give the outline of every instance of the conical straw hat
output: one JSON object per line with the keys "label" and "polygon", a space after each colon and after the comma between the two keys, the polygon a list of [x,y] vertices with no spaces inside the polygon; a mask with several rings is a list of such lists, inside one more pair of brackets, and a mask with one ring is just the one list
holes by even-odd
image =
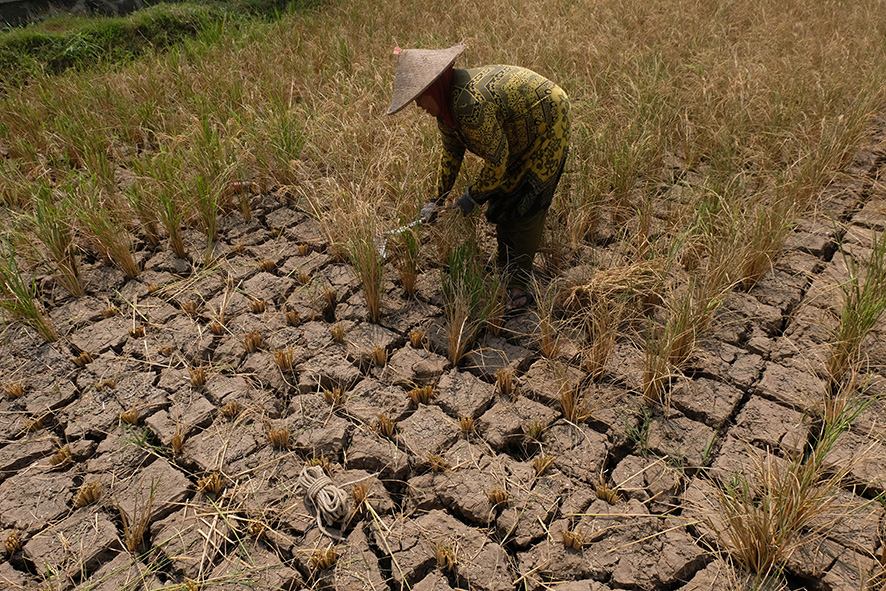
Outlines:
{"label": "conical straw hat", "polygon": [[401,51],[398,57],[395,76],[393,100],[386,114],[390,115],[399,111],[423,93],[456,59],[465,49],[464,45],[460,43],[446,49],[436,50],[410,49]]}

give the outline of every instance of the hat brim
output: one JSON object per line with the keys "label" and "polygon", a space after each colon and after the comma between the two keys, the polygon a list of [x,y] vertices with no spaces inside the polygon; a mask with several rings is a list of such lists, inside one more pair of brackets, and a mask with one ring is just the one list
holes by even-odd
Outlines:
{"label": "hat brim", "polygon": [[449,48],[440,50],[425,50],[417,49],[403,50],[398,57],[392,102],[386,113],[390,115],[397,113],[427,90],[442,73],[446,71],[465,50],[465,44],[459,43]]}

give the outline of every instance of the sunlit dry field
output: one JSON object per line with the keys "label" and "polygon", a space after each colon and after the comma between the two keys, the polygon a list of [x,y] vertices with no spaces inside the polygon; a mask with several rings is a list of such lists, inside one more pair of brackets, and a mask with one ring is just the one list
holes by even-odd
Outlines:
{"label": "sunlit dry field", "polygon": [[[880,591],[885,587],[886,303],[886,14],[878,2],[518,2],[382,3],[357,0],[288,11],[273,21],[219,25],[165,52],[7,87],[0,99],[0,318],[0,535],[5,541],[0,580],[21,589],[366,589],[595,590],[785,589]],[[384,257],[376,247],[383,232],[411,221],[434,193],[439,141],[435,122],[413,107],[388,118],[397,47],[437,48],[465,42],[459,68],[498,62],[526,66],[556,81],[572,98],[573,144],[537,262],[534,306],[515,315],[502,312],[502,278],[489,270],[495,235],[481,214],[462,220],[453,214],[389,239]],[[306,502],[306,478],[329,476],[326,504]],[[453,191],[459,195],[480,168],[470,157]]]}

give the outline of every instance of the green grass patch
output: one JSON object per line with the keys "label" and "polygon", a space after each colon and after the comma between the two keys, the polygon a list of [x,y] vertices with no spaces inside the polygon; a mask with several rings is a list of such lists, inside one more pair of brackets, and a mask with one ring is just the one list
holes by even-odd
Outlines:
{"label": "green grass patch", "polygon": [[81,71],[96,65],[112,65],[123,64],[151,50],[162,50],[192,38],[220,33],[227,26],[235,26],[240,22],[257,19],[276,19],[286,12],[319,4],[317,0],[235,0],[200,3],[157,4],[129,15],[117,17],[58,15],[46,20],[0,33],[0,89],[23,85],[39,75],[56,74],[72,69]]}

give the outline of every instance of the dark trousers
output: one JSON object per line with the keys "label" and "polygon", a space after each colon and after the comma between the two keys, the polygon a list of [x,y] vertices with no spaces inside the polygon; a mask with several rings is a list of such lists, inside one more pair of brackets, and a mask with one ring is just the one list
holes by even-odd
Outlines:
{"label": "dark trousers", "polygon": [[539,246],[544,228],[548,207],[535,214],[522,218],[499,222],[496,226],[496,234],[498,242],[498,261],[500,266],[504,267],[508,275],[508,287],[524,289],[528,289],[530,284],[534,258]]}

